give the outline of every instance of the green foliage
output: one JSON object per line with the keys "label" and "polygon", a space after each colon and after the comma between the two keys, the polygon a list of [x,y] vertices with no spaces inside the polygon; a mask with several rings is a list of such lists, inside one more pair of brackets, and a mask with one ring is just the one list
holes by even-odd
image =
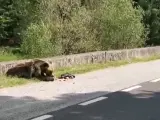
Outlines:
{"label": "green foliage", "polygon": [[158,0],[138,0],[137,3],[138,1],[138,5],[140,5],[145,11],[144,18],[144,22],[146,26],[146,28],[149,28],[150,32],[148,36],[149,38],[149,40],[147,42],[148,45],[160,45],[160,6],[159,8],[160,4],[160,1]]}
{"label": "green foliage", "polygon": [[42,22],[38,23],[40,24],[32,23],[28,27],[26,31],[22,32],[23,40],[21,47],[21,49],[24,54],[36,57],[42,56],[45,57],[47,55],[53,55],[51,54],[53,50],[52,47],[52,45],[50,41],[51,37],[51,32],[49,31],[49,27]]}
{"label": "green foliage", "polygon": [[[69,17],[69,21],[66,17],[63,22],[61,19],[61,17],[59,20],[55,20],[57,21],[56,23],[58,32],[57,34],[56,41],[59,41],[62,49],[62,54],[70,54],[77,53],[88,52],[93,51],[100,50],[100,45],[97,39],[96,40],[95,32],[91,29],[95,29],[96,31],[96,28],[91,27],[91,23],[93,18],[92,17],[90,12],[88,11],[83,7],[82,8],[78,7],[80,8],[74,8],[76,9],[72,11],[70,16]],[[61,21],[62,22],[58,22],[59,21]]]}
{"label": "green foliage", "polygon": [[22,41],[21,48],[22,53],[28,56],[37,57],[72,54],[88,52],[101,50],[116,49],[130,48],[139,47],[144,45],[146,37],[144,27],[142,23],[142,14],[141,10],[137,10],[132,7],[131,1],[125,0],[118,1],[116,0],[15,0],[11,2],[14,9],[14,15],[18,17],[18,25],[12,30],[20,35]]}
{"label": "green foliage", "polygon": [[142,15],[143,11],[139,9],[140,10],[137,10],[133,9],[131,2],[127,0],[122,0],[118,2],[116,1],[118,0],[104,0],[105,4],[103,4],[103,7],[101,7],[102,14],[100,18],[99,16],[99,20],[102,20],[101,24],[102,28],[102,33],[103,31],[104,35],[102,43],[103,49],[115,49],[130,48],[141,47],[145,42],[145,38],[146,40],[144,25],[141,23],[142,19]]}
{"label": "green foliage", "polygon": [[[36,17],[38,19],[34,19],[35,17],[31,17],[32,15],[31,13],[30,18],[34,18],[31,23],[38,23],[37,25],[39,25],[38,21],[42,21],[46,24],[43,25],[50,26],[47,30],[52,33],[50,40],[53,46],[49,46],[55,49],[49,54],[49,53],[46,55],[54,54],[52,55],[69,54],[87,52],[91,51],[100,50],[100,46],[91,27],[90,27],[92,18],[90,15],[90,11],[89,11],[84,7],[80,7],[80,2],[67,0],[63,0],[55,1],[51,0],[45,1],[46,0],[41,0],[41,2],[34,7],[38,9],[38,13],[35,15],[40,15]],[[27,30],[24,30],[23,34],[21,35],[23,40],[24,41],[21,47],[23,52],[26,54],[32,55],[34,54],[30,51],[35,51],[33,47],[30,46],[26,41],[30,41],[37,40],[37,42],[39,38],[36,38],[32,36],[27,27]],[[36,42],[34,43],[32,41],[32,46],[34,45],[36,49],[37,47]],[[47,52],[44,52],[44,54],[40,53],[39,52],[38,56],[42,56]],[[43,31],[42,33],[38,33],[36,36],[39,34],[43,34]],[[21,22],[25,24],[25,21]],[[46,37],[49,35],[45,34],[43,36],[47,35]],[[31,32],[32,33],[36,34],[37,33]],[[35,52],[36,54],[37,56],[37,52]],[[26,37],[27,34],[27,39]]]}
{"label": "green foliage", "polygon": [[14,35],[14,32],[13,28],[17,26],[17,24],[18,20],[13,7],[12,0],[1,0],[0,3],[0,45],[6,42],[6,40]]}
{"label": "green foliage", "polygon": [[19,32],[24,29],[26,29],[29,25],[30,27],[30,23],[37,21],[39,21],[38,16],[39,18],[38,9],[39,11],[38,7],[39,3],[38,1],[40,0],[13,0],[13,6],[15,9],[15,13],[19,18],[20,19],[19,22],[20,26],[17,28],[20,29]]}
{"label": "green foliage", "polygon": [[[18,53],[17,50],[18,51],[20,50],[14,47],[0,47],[0,62],[3,61],[10,61],[15,60],[22,59],[22,56],[19,54]],[[16,52],[17,52],[16,54],[14,54],[12,53],[16,51]]]}

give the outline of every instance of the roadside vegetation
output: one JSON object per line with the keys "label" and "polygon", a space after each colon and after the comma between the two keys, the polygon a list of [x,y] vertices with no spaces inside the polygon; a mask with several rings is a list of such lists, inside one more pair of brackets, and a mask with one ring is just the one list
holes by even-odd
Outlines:
{"label": "roadside vegetation", "polygon": [[[83,65],[79,65],[71,67],[67,67],[56,69],[54,73],[56,77],[58,77],[62,74],[68,72],[74,74],[81,74],[94,71],[97,70],[103,69],[111,67],[116,67],[129,64],[134,63],[142,62],[146,62],[158,59],[160,59],[160,56],[158,55],[153,56],[144,58],[132,59],[131,58],[128,62],[128,60],[112,61],[105,63],[88,64]],[[21,85],[28,84],[32,83],[39,82],[37,79],[33,79],[29,80],[20,78],[12,77],[7,77],[4,75],[2,76],[0,76],[0,88],[12,87]]]}
{"label": "roadside vegetation", "polygon": [[[17,60],[31,58],[39,58],[73,54],[97,51],[106,50],[126,49],[150,46],[160,45],[160,7],[159,9],[160,2],[155,0],[154,1],[146,0],[1,0],[0,3],[0,62],[5,61]],[[56,75],[66,72],[76,73],[82,73],[107,67],[112,66],[117,66],[121,65],[128,64],[128,61],[118,61],[114,62],[110,62],[102,64],[93,64],[77,66],[70,68],[61,68],[56,71]],[[0,76],[0,88],[3,87],[12,86],[26,83],[28,81],[15,78],[7,80],[9,79],[4,76]],[[160,56],[153,56],[149,58],[138,59],[131,60],[132,62],[147,61],[154,59],[158,59]]]}
{"label": "roadside vegetation", "polygon": [[[1,8],[0,11],[0,46],[12,46],[11,53],[14,55],[10,57],[14,59],[22,58],[47,57],[61,55],[65,55],[79,53],[90,52],[100,50],[123,49],[139,47],[144,47],[148,32],[145,26],[143,22],[142,23],[144,11],[139,7],[135,9],[133,6],[132,1],[128,0],[123,0],[119,1],[115,0],[63,0],[9,0],[2,0],[0,3]],[[5,53],[3,60],[9,60]],[[16,46],[16,50],[12,49]]]}

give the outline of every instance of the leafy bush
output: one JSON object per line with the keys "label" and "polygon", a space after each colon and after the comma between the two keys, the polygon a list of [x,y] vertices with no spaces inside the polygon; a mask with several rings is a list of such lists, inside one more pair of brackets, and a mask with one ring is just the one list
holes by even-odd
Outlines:
{"label": "leafy bush", "polygon": [[101,32],[102,32],[104,36],[102,38],[102,45],[104,50],[112,49],[116,49],[131,48],[140,47],[144,45],[145,44],[146,36],[146,32],[143,23],[141,23],[142,19],[143,19],[142,16],[143,11],[140,9],[133,9],[131,2],[132,1],[124,0],[119,1],[115,0],[104,0],[104,2],[100,9],[101,12],[98,12],[95,17],[98,18],[96,19],[103,22],[100,22],[101,28]]}
{"label": "leafy bush", "polygon": [[160,6],[159,8],[160,4],[160,1],[158,0],[133,0],[139,3],[136,3],[141,6],[144,10],[145,11],[144,18],[143,22],[144,22],[147,29],[149,29],[149,32],[150,30],[148,37],[150,38],[146,41],[147,45],[160,45]]}
{"label": "leafy bush", "polygon": [[63,21],[63,23],[57,21],[56,24],[57,24],[57,28],[56,28],[58,31],[56,39],[56,41],[59,41],[62,49],[62,54],[72,54],[77,53],[88,52],[93,51],[100,50],[100,45],[96,38],[96,36],[93,30],[92,29],[91,24],[90,24],[93,18],[92,17],[90,13],[90,12],[87,11],[86,8],[82,7],[84,8],[79,8],[78,10],[72,11],[72,16],[70,16],[70,19],[72,20],[67,20]]}
{"label": "leafy bush", "polygon": [[22,52],[27,55],[34,56],[34,57],[53,55],[51,54],[53,50],[52,48],[52,45],[50,41],[51,37],[51,32],[49,31],[49,27],[42,22],[38,23],[40,24],[32,23],[31,22],[30,26],[28,26],[27,30],[22,32],[23,40],[21,47]]}
{"label": "leafy bush", "polygon": [[66,54],[70,54],[94,51],[100,50],[117,49],[130,48],[139,47],[144,45],[146,37],[144,27],[142,23],[142,12],[138,9],[133,9],[131,1],[125,0],[119,0],[121,1],[113,0],[57,0],[14,0],[13,5],[16,10],[16,15],[20,17],[19,24],[20,25],[16,30],[20,32],[20,36],[22,40],[21,50],[25,55],[37,57],[59,55]]}

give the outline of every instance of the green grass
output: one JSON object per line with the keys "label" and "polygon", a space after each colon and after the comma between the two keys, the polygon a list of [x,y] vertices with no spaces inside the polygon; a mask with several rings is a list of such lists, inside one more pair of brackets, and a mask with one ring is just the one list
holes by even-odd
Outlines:
{"label": "green grass", "polygon": [[[68,73],[66,72],[74,74],[80,74],[93,71],[96,70],[102,69],[110,67],[117,67],[122,65],[126,65],[131,63],[144,62],[150,61],[153,60],[160,59],[160,56],[156,55],[151,57],[146,58],[142,58],[132,59],[128,61],[126,60],[116,61],[112,61],[105,63],[88,64],[83,65],[79,65],[72,67],[68,67],[60,68],[56,70],[55,69],[55,73],[56,77],[59,76],[61,75],[59,74]],[[15,86],[22,85],[30,83],[38,82],[38,80],[28,80],[20,78],[12,77],[13,78],[9,77],[6,77],[5,75],[1,75],[3,76],[0,76],[0,88],[11,87]]]}
{"label": "green grass", "polygon": [[4,61],[8,61],[17,60],[19,59],[18,56],[11,54],[3,54],[5,55],[0,55],[0,62]]}
{"label": "green grass", "polygon": [[17,50],[17,48],[5,47],[0,47],[0,62],[7,61],[17,60],[22,59],[22,56],[18,54],[13,54],[12,52]]}
{"label": "green grass", "polygon": [[37,82],[37,80],[27,80],[22,78],[10,77],[6,77],[5,75],[1,75],[0,78],[0,88],[4,88],[9,87],[17,86],[26,84],[31,83]]}

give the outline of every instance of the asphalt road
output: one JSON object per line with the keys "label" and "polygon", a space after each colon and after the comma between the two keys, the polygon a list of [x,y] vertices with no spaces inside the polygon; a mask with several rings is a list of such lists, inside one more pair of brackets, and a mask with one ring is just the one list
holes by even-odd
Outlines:
{"label": "asphalt road", "polygon": [[122,90],[104,95],[97,98],[74,105],[57,111],[52,112],[29,119],[30,120],[160,120],[160,79],[156,79],[151,81],[150,81],[126,88]]}

